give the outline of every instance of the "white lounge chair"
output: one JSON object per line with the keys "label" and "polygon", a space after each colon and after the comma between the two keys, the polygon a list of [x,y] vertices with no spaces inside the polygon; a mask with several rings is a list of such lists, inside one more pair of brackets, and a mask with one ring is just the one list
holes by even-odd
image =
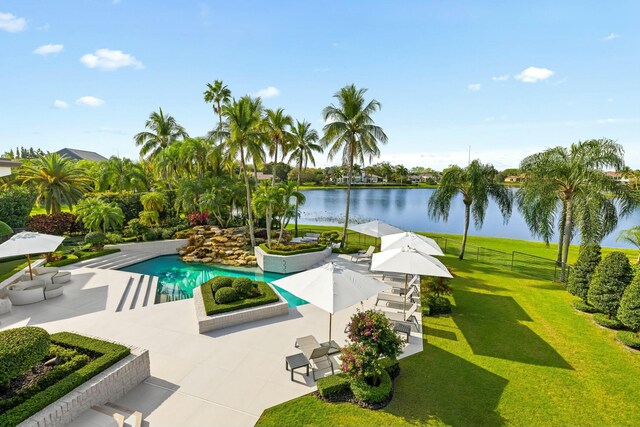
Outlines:
{"label": "white lounge chair", "polygon": [[370,246],[367,250],[366,252],[356,254],[351,257],[351,261],[356,263],[364,259],[364,260],[371,259],[373,254],[375,250],[375,246]]}
{"label": "white lounge chair", "polygon": [[329,345],[322,346],[313,335],[306,336],[296,339],[295,346],[300,349],[310,362],[312,370],[312,376],[315,382],[316,379],[315,374],[316,370],[319,370],[331,368],[332,375],[334,372],[334,368],[332,360],[329,356],[329,351],[333,348]]}
{"label": "white lounge chair", "polygon": [[[36,267],[32,269],[33,279],[42,279],[46,283],[52,283],[52,280],[55,274],[59,273],[59,269],[56,267]],[[32,279],[31,275],[27,270],[20,280],[24,281],[28,281]]]}
{"label": "white lounge chair", "polygon": [[7,295],[13,305],[25,305],[39,302],[45,299],[44,291],[45,283],[42,279],[33,279],[35,280],[22,281],[12,284],[7,287]]}
{"label": "white lounge chair", "polygon": [[417,289],[415,286],[411,286],[408,291],[406,297],[406,301],[404,295],[385,292],[378,293],[378,295],[375,304],[377,306],[379,302],[383,302],[388,305],[389,303],[398,304],[402,304],[407,301],[413,304],[417,302],[413,299],[417,299],[419,302],[419,296],[417,296]]}
{"label": "white lounge chair", "polygon": [[388,319],[393,322],[408,322],[416,325],[418,331],[420,329],[420,325],[418,319],[415,315],[419,308],[417,304],[413,304],[406,312],[406,317],[404,311],[389,311],[383,310],[383,312]]}

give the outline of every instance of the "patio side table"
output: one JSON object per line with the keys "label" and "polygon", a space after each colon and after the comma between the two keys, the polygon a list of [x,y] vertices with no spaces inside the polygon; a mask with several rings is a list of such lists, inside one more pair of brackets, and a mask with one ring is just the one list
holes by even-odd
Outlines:
{"label": "patio side table", "polygon": [[309,369],[310,363],[307,357],[302,353],[298,353],[290,356],[286,356],[286,362],[285,367],[287,371],[291,370],[291,381],[293,381],[294,370],[299,368],[306,367],[306,376],[309,376]]}

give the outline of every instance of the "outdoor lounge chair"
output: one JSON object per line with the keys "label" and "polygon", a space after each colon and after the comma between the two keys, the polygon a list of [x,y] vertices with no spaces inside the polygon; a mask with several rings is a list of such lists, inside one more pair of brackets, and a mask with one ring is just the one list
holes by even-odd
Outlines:
{"label": "outdoor lounge chair", "polygon": [[363,259],[366,260],[370,260],[372,257],[375,250],[375,246],[370,246],[367,250],[366,252],[356,254],[351,257],[351,261],[356,263]]}
{"label": "outdoor lounge chair", "polygon": [[[385,292],[378,293],[378,295],[375,304],[376,306],[380,302],[400,304],[403,304],[405,300],[405,296],[403,295]],[[411,286],[408,291],[406,297],[406,302],[415,303],[414,298],[416,298],[417,290],[415,286]]]}
{"label": "outdoor lounge chair", "polygon": [[303,354],[307,357],[311,365],[312,371],[312,375],[314,382],[316,379],[315,374],[316,370],[323,370],[331,367],[332,374],[335,374],[333,363],[328,353],[331,349],[330,345],[322,346],[313,335],[306,336],[296,339],[295,346],[301,350]]}
{"label": "outdoor lounge chair", "polygon": [[[53,278],[60,270],[56,267],[36,267],[32,269],[33,279],[40,279],[47,283],[51,283]],[[27,270],[20,280],[27,281],[32,280],[29,272]]]}
{"label": "outdoor lounge chair", "polygon": [[7,295],[13,305],[25,305],[39,302],[45,299],[44,291],[45,283],[42,279],[33,279],[35,280],[21,281],[8,286],[7,291]]}
{"label": "outdoor lounge chair", "polygon": [[406,312],[406,318],[403,311],[388,311],[384,310],[383,312],[388,319],[392,322],[408,322],[414,324],[419,331],[420,329],[420,325],[416,315],[415,315],[419,308],[417,304],[413,304]]}

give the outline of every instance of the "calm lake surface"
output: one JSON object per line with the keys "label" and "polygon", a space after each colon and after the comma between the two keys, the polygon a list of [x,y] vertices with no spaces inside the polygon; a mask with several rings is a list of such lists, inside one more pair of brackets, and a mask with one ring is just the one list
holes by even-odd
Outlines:
{"label": "calm lake surface", "polygon": [[[427,202],[434,189],[354,189],[351,193],[351,202],[350,223],[355,224],[377,219],[407,230],[442,233],[461,234],[463,230],[464,218],[464,208],[461,197],[457,197],[452,204],[448,222],[435,222],[427,216]],[[305,190],[306,202],[301,208],[300,222],[327,225],[343,224],[346,204],[346,190],[339,189]],[[504,226],[502,217],[496,205],[491,201],[481,230],[476,229],[472,223],[469,229],[469,235],[477,235],[528,240],[538,240],[533,237],[519,212],[515,207],[509,223]],[[640,224],[640,210],[636,210],[632,215],[619,221],[618,229],[606,237],[601,246],[616,247],[630,247],[615,240],[620,231]],[[577,237],[574,242],[578,242]]]}

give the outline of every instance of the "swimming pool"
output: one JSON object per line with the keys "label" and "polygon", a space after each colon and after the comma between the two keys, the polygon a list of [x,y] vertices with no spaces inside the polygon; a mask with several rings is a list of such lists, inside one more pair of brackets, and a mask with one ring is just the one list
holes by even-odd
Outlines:
{"label": "swimming pool", "polygon": [[[178,292],[190,298],[193,296],[193,289],[214,277],[222,275],[234,277],[247,277],[253,280],[262,281],[270,283],[287,275],[265,272],[258,268],[235,268],[224,266],[217,266],[198,263],[187,263],[183,261],[176,255],[167,255],[154,258],[119,269],[123,271],[154,276],[159,278],[157,294],[165,293],[174,294]],[[274,285],[283,298],[287,300],[289,307],[293,307],[306,304],[307,302]]]}

